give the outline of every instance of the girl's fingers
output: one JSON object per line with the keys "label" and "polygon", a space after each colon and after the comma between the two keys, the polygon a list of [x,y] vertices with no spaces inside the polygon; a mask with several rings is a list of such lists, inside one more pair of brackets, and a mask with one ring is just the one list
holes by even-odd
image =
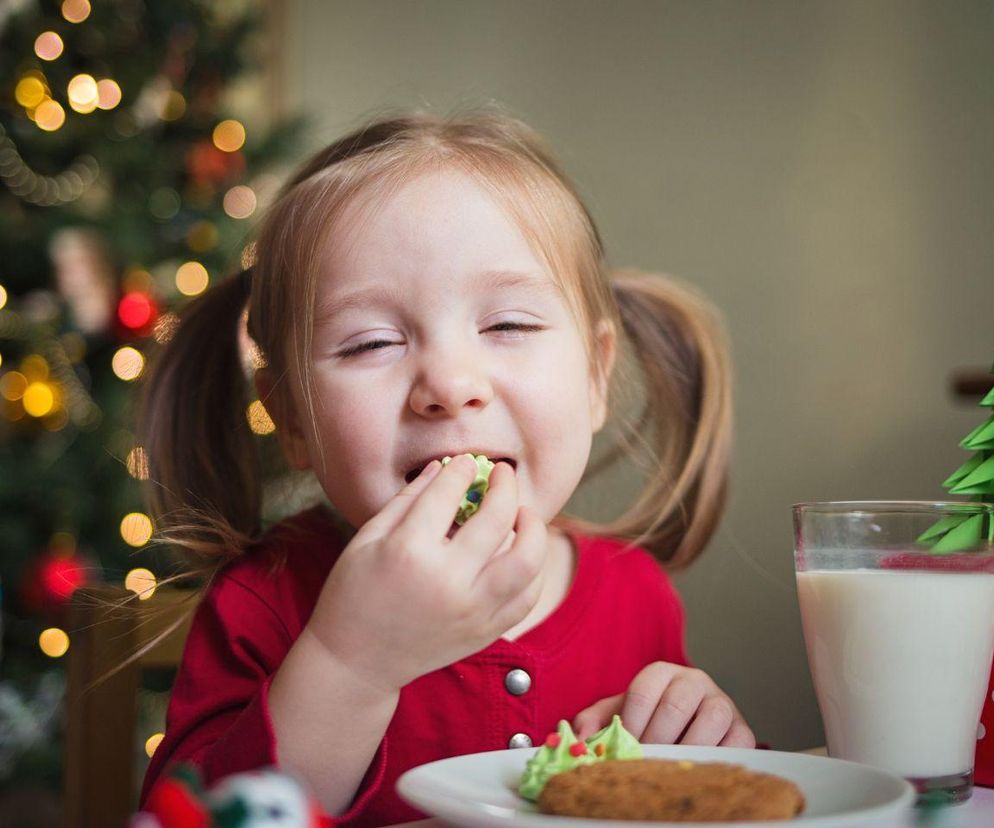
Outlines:
{"label": "girl's fingers", "polygon": [[708,688],[703,682],[691,680],[685,673],[677,676],[670,682],[661,696],[658,704],[643,734],[642,741],[648,743],[675,744],[697,713],[703,701]]}
{"label": "girl's fingers", "polygon": [[517,482],[514,471],[508,463],[498,462],[491,473],[489,486],[478,511],[458,530],[452,541],[460,550],[462,556],[475,556],[482,566],[504,542],[515,520],[518,510],[518,495]]}
{"label": "girl's fingers", "polygon": [[642,669],[633,680],[625,695],[620,716],[625,728],[641,742],[662,694],[675,674],[677,666],[663,662],[655,662]]}
{"label": "girl's fingers", "polygon": [[723,695],[713,695],[707,697],[701,702],[696,715],[680,741],[681,744],[690,745],[712,746],[720,744],[729,732],[736,718],[736,711],[730,700]]}
{"label": "girl's fingers", "polygon": [[622,706],[624,694],[613,696],[602,699],[579,713],[573,718],[572,727],[579,740],[585,740],[609,724],[613,716],[620,713]]}
{"label": "girl's fingers", "polygon": [[459,455],[439,470],[427,486],[417,494],[406,513],[397,524],[397,530],[416,542],[427,541],[440,541],[445,537],[451,525],[461,499],[474,479],[477,469],[475,461],[468,455]]}
{"label": "girl's fingers", "polygon": [[526,507],[520,507],[515,528],[515,539],[508,550],[490,558],[477,575],[471,588],[484,594],[488,602],[497,607],[493,615],[494,624],[504,632],[525,617],[537,601],[541,587],[541,581],[547,549],[547,535],[546,526],[539,516]]}
{"label": "girl's fingers", "polygon": [[720,746],[733,747],[756,748],[756,742],[755,735],[742,718],[737,717],[724,737],[719,743]]}
{"label": "girl's fingers", "polygon": [[376,515],[366,522],[360,530],[362,534],[371,533],[377,535],[382,535],[391,531],[408,512],[418,496],[438,474],[442,467],[438,459],[427,464],[417,477],[398,491]]}

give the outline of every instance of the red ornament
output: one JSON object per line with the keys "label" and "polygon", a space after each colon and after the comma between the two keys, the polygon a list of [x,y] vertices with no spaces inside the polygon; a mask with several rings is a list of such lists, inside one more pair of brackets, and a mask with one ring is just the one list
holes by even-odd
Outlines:
{"label": "red ornament", "polygon": [[59,612],[77,588],[89,582],[92,567],[88,562],[75,553],[49,550],[39,556],[22,582],[22,597],[26,605],[36,612]]}
{"label": "red ornament", "polygon": [[547,737],[544,743],[546,747],[553,749],[558,747],[561,741],[560,736],[556,733],[550,733]]}
{"label": "red ornament", "polygon": [[155,815],[163,828],[207,828],[210,824],[210,815],[205,805],[199,801],[189,787],[178,780],[167,777],[154,786],[145,805],[145,810]]}
{"label": "red ornament", "polygon": [[119,301],[117,311],[118,318],[122,325],[130,331],[137,334],[144,334],[150,332],[159,314],[159,310],[155,302],[150,295],[141,291],[132,291],[125,294]]}
{"label": "red ornament", "polygon": [[245,159],[241,152],[226,152],[219,149],[209,140],[202,140],[193,146],[188,152],[186,158],[187,171],[194,183],[198,185],[217,185],[224,181],[240,176],[245,170]]}
{"label": "red ornament", "polygon": [[583,742],[576,742],[569,747],[569,752],[571,756],[578,757],[587,753],[587,745]]}

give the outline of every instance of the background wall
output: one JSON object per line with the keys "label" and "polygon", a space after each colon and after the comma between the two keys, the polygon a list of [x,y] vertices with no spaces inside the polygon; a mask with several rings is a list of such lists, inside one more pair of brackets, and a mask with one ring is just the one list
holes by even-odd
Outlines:
{"label": "background wall", "polygon": [[290,0],[285,9],[285,107],[312,112],[319,122],[315,143],[324,143],[385,106],[427,105],[439,110],[496,99],[544,133],[587,197],[614,263],[666,271],[699,285],[725,312],[738,376],[737,441],[731,507],[722,528],[702,560],[677,580],[688,606],[690,653],[736,699],[760,737],[785,750],[821,743],[823,737],[805,661],[792,575],[790,505],[800,500],[942,498],[941,480],[968,456],[955,444],[982,419],[982,410],[953,402],[947,390],[950,371],[961,366],[987,366],[994,355],[992,100],[994,17],[987,2],[626,2],[441,0]]}

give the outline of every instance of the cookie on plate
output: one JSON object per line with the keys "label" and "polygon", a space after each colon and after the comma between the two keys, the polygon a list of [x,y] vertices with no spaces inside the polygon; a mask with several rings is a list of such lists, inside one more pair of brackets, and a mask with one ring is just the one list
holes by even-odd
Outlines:
{"label": "cookie on plate", "polygon": [[723,763],[703,763],[658,759],[631,759],[583,765],[554,776],[547,782],[538,799],[539,810],[549,814],[605,819],[702,822],[791,819],[804,809],[804,797],[794,783],[774,775],[752,771],[741,766]]}

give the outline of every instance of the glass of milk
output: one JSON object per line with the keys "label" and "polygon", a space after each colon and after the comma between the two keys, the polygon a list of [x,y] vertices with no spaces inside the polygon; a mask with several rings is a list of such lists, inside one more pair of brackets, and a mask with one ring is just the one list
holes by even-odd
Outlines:
{"label": "glass of milk", "polygon": [[[824,725],[829,755],[886,769],[906,777],[919,791],[919,801],[961,801],[970,797],[978,726],[994,655],[994,505],[928,502],[836,502],[798,504],[793,507],[797,588],[809,664]],[[958,535],[936,544],[943,527],[960,527]]]}

